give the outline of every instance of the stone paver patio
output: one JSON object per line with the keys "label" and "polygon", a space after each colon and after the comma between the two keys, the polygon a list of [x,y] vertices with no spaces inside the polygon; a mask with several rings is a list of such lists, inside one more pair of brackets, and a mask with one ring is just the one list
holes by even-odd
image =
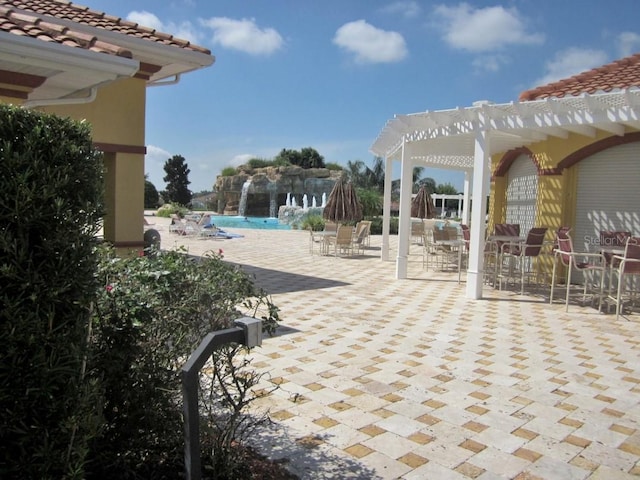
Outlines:
{"label": "stone paver patio", "polygon": [[411,258],[408,279],[395,280],[395,262],[380,261],[380,237],[374,237],[364,255],[351,258],[324,257],[310,254],[308,232],[229,229],[245,237],[223,240],[185,238],[168,232],[166,219],[153,218],[165,250],[184,244],[192,255],[223,248],[225,260],[241,264],[272,297],[281,310],[281,327],[275,337],[265,338],[262,347],[252,350],[253,368],[265,374],[263,387],[280,386],[255,407],[269,410],[275,426],[254,440],[262,452],[274,458],[288,458],[291,469],[303,479],[347,478],[370,479],[623,479],[640,475],[640,335],[637,314],[615,321],[614,314],[599,314],[595,308],[572,305],[566,314],[563,303],[548,305],[548,290],[528,295],[486,287],[483,300],[466,300],[464,279],[459,285],[455,273],[424,271],[417,245]]}

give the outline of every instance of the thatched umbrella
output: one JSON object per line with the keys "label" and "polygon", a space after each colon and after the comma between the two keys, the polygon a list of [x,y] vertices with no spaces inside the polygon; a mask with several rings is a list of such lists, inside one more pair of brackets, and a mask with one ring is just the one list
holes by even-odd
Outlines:
{"label": "thatched umbrella", "polygon": [[421,186],[412,201],[411,208],[411,216],[414,217],[424,219],[431,219],[435,217],[436,213],[434,204],[431,196],[425,187]]}
{"label": "thatched umbrella", "polygon": [[358,221],[363,218],[362,211],[362,207],[358,199],[354,188],[351,182],[348,182],[342,177],[336,181],[336,182],[327,200],[326,205],[323,211],[323,219],[339,223],[354,221]]}

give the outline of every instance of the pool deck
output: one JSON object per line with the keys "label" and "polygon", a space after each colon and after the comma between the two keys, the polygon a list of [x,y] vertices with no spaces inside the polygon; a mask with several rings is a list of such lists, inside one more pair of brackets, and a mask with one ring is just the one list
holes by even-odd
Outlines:
{"label": "pool deck", "polygon": [[[408,279],[395,280],[395,262],[380,261],[380,236],[374,236],[364,255],[346,259],[310,255],[308,232],[227,228],[245,236],[237,239],[196,239],[169,233],[166,219],[147,218],[162,235],[162,249],[173,249],[183,244],[192,255],[222,249],[225,260],[242,265],[270,295],[281,311],[281,325],[276,336],[265,338],[262,346],[251,351],[253,369],[265,373],[262,388],[280,387],[253,406],[258,410],[269,409],[274,426],[253,439],[262,452],[274,458],[287,458],[291,470],[304,479],[625,479],[640,476],[640,315],[634,314],[615,322],[615,314],[601,314],[591,307],[572,304],[566,314],[563,301],[549,305],[547,289],[531,295],[485,287],[483,300],[465,299],[465,282],[457,284],[457,274],[423,270],[420,246],[412,246]],[[395,258],[396,237],[392,237],[391,258]]]}

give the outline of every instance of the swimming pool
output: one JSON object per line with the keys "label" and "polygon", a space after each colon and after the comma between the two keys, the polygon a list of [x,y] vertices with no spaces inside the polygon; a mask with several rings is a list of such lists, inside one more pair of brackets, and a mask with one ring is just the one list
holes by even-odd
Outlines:
{"label": "swimming pool", "polygon": [[225,228],[248,228],[257,229],[280,230],[291,230],[290,225],[284,224],[280,224],[277,218],[271,217],[252,217],[230,216],[212,215],[211,220],[215,226]]}

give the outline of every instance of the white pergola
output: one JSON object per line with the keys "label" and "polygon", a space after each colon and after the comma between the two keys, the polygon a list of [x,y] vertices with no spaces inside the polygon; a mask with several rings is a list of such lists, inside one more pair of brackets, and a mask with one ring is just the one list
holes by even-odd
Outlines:
{"label": "white pergola", "polygon": [[[401,181],[398,253],[396,261],[396,279],[407,278],[407,271],[411,217],[412,172],[415,166],[465,171],[463,221],[469,223],[468,200],[472,193],[474,200],[470,217],[471,233],[466,293],[467,298],[476,299],[482,298],[485,217],[492,155],[546,140],[549,136],[567,139],[570,133],[594,138],[599,130],[615,135],[624,135],[629,129],[640,130],[640,88],[633,87],[613,92],[499,104],[481,101],[470,107],[395,116],[387,122],[370,149],[374,155],[385,158],[385,172],[392,172],[392,161],[401,161]],[[386,174],[384,191],[382,260],[389,260],[389,230],[391,195],[391,174]]]}

